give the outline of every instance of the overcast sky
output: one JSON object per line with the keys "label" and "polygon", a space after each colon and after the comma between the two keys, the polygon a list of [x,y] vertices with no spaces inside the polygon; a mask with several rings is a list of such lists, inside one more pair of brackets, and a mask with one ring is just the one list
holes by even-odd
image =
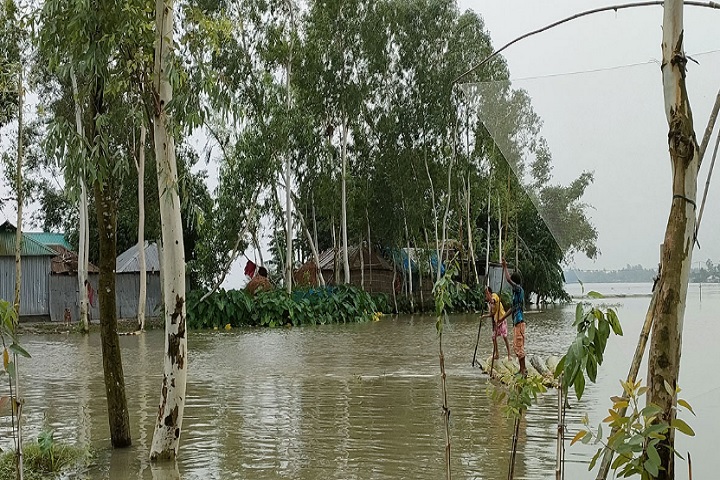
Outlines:
{"label": "overcast sky", "polygon": [[[651,267],[657,264],[671,199],[670,181],[671,175],[659,64],[662,17],[662,7],[645,7],[636,9],[596,14],[560,26],[517,43],[503,53],[508,62],[514,86],[527,90],[537,113],[542,117],[544,124],[542,133],[548,140],[558,181],[566,183],[584,170],[595,172],[595,183],[587,190],[586,201],[593,206],[589,213],[599,233],[598,245],[602,253],[596,261],[575,257],[576,268],[619,268],[629,263]],[[701,64],[689,63],[687,84],[699,142],[720,84],[720,10],[685,7],[685,51]],[[482,16],[496,48],[525,33],[581,11],[614,4],[595,0],[534,1],[466,0],[458,2],[462,10],[471,9]],[[702,249],[694,252],[694,260],[720,260],[720,227],[717,222],[720,186],[712,184],[699,237]],[[710,146],[698,184],[704,185],[712,151]]]}

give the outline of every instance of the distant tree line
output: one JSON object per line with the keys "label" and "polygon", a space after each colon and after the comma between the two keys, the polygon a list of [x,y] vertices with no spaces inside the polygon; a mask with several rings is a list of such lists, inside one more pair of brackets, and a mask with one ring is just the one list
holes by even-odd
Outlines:
{"label": "distant tree line", "polygon": [[632,265],[628,264],[624,268],[617,270],[570,270],[564,272],[566,283],[649,283],[653,281],[657,274],[657,269],[653,269],[645,268],[641,265]]}

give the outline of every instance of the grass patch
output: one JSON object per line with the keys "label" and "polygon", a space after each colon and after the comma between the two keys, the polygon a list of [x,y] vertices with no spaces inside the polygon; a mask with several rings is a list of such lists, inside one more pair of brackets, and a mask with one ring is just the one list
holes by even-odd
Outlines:
{"label": "grass patch", "polygon": [[[24,446],[24,480],[39,480],[56,478],[62,473],[74,470],[80,470],[86,467],[90,457],[89,451],[84,448],[52,441],[51,445],[43,445],[39,439],[38,443],[29,443]],[[16,458],[14,450],[0,454],[0,480],[16,480],[16,470],[15,466]]]}

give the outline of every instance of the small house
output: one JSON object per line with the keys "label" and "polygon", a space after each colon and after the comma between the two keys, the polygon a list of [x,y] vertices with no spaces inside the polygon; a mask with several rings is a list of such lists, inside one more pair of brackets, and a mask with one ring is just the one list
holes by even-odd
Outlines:
{"label": "small house", "polygon": [[[394,272],[392,264],[383,258],[377,249],[369,249],[366,244],[362,248],[352,245],[348,250],[348,257],[350,269],[350,284],[363,287],[365,291],[372,293],[383,293],[392,294],[394,282],[400,285],[401,279],[401,271]],[[325,250],[319,256],[320,271],[327,286],[344,283],[343,248]],[[297,285],[318,286],[317,267],[312,257],[294,273],[294,280]]]}
{"label": "small house", "polygon": [[[21,279],[20,302],[20,315],[23,320],[44,319],[50,316],[50,293],[49,282],[52,260],[56,255],[55,251],[23,233],[22,235],[21,246]],[[13,303],[15,292],[15,271],[16,227],[7,221],[0,225],[0,298]]]}
{"label": "small house", "polygon": [[[140,282],[140,251],[137,244],[118,256],[116,260],[116,301],[118,318],[132,318],[137,316]],[[158,315],[162,303],[160,277],[160,257],[157,243],[150,243],[146,241],[144,245],[146,280],[146,303],[145,312],[147,316]]]}

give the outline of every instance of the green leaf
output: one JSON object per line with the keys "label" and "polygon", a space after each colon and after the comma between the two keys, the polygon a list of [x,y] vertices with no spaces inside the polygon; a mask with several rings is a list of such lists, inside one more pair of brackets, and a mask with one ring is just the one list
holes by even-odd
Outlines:
{"label": "green leaf", "polygon": [[671,421],[671,427],[672,427],[686,435],[692,437],[696,435],[694,431],[684,420],[677,418]]}
{"label": "green leaf", "polygon": [[589,291],[587,295],[588,298],[595,299],[601,299],[605,298],[604,295],[596,291]]}
{"label": "green leaf", "polygon": [[584,373],[581,369],[575,377],[574,386],[575,391],[577,399],[580,400],[584,391],[585,383]]}
{"label": "green leaf", "polygon": [[[648,459],[656,465],[660,465],[661,461],[660,457],[654,445],[650,444],[649,444],[647,449],[647,453]],[[657,473],[653,474],[657,476]]]}
{"label": "green leaf", "polygon": [[576,326],[579,324],[583,321],[584,317],[583,305],[582,302],[579,302],[576,307],[575,321],[572,326]]}
{"label": "green leaf", "polygon": [[554,375],[555,378],[559,378],[563,373],[566,360],[566,356],[562,356],[559,361],[557,365],[555,370]]}
{"label": "green leaf", "polygon": [[623,334],[622,328],[619,319],[616,314],[614,310],[608,309],[606,315],[614,333],[619,336],[622,336]]}
{"label": "green leaf", "polygon": [[8,348],[9,348],[9,350],[18,355],[22,356],[26,358],[31,358],[31,356],[26,350],[16,343],[13,342]]}
{"label": "green leaf", "polygon": [[653,417],[657,415],[662,412],[662,408],[655,404],[649,404],[641,410],[640,413],[643,417],[648,418]]}
{"label": "green leaf", "polygon": [[599,448],[592,458],[589,465],[588,470],[589,471],[593,469],[603,450],[602,448]]}
{"label": "green leaf", "polygon": [[652,477],[657,477],[659,472],[659,463],[655,463],[648,458],[643,464],[644,467],[646,471],[652,475]]}
{"label": "green leaf", "polygon": [[691,406],[687,401],[683,399],[679,399],[677,402],[678,404],[682,406],[688,410],[694,415],[695,415],[695,413]]}
{"label": "green leaf", "polygon": [[597,364],[594,355],[590,352],[587,357],[586,366],[588,376],[589,380],[595,383],[597,375]]}

